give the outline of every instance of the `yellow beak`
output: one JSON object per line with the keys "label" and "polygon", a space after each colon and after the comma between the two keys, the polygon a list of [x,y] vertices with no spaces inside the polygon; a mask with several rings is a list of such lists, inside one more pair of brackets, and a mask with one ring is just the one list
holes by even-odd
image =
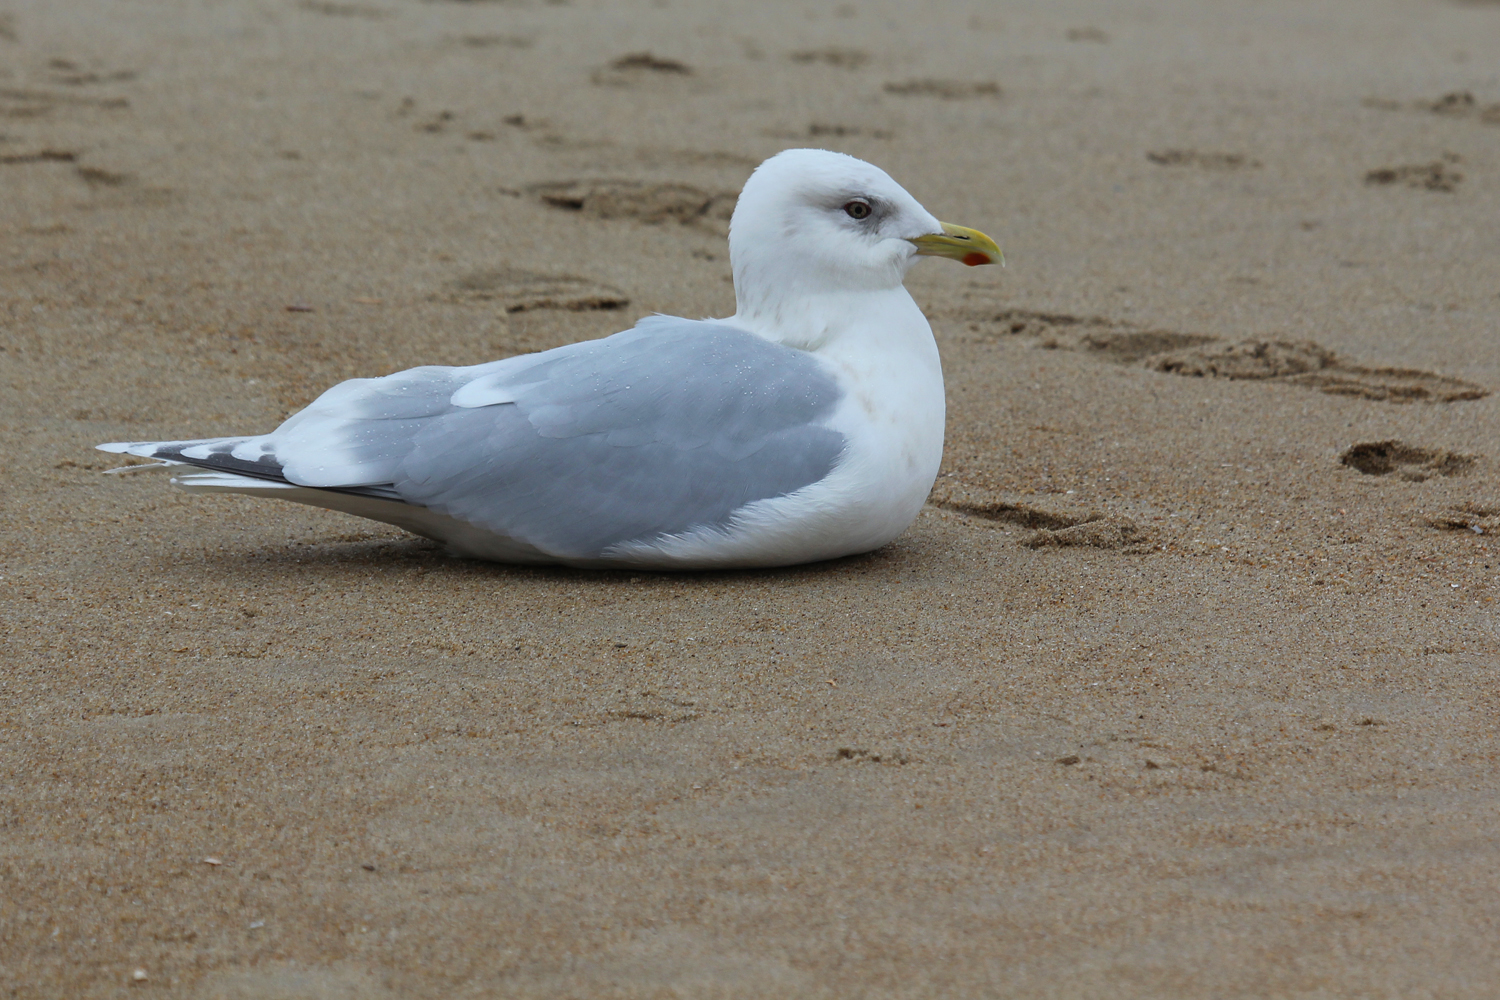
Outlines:
{"label": "yellow beak", "polygon": [[925,235],[908,240],[917,246],[917,255],[941,256],[958,260],[969,266],[998,263],[1003,265],[1004,261],[1002,251],[991,238],[979,231],[948,223],[942,223],[942,233]]}

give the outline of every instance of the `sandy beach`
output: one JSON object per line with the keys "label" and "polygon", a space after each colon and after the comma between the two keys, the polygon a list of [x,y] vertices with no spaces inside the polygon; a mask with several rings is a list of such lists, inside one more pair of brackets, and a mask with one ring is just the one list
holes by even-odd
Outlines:
{"label": "sandy beach", "polygon": [[[1017,2],[758,4],[676,0],[0,0],[0,997],[324,998],[1488,998],[1500,982],[1500,435],[1500,4],[1478,0]],[[900,540],[865,556],[785,570],[681,575],[521,568],[459,560],[395,528],[293,504],[183,495],[158,472],[114,476],[95,443],[266,432],[336,381],[426,364],[469,364],[608,335],[652,313],[722,317],[735,311],[725,234],[738,189],[761,159],[797,145],[842,150],[883,167],[938,217],[988,232],[1006,249],[1006,270],[924,261],[907,282],[935,328],[949,392],[945,459],[928,506]]]}

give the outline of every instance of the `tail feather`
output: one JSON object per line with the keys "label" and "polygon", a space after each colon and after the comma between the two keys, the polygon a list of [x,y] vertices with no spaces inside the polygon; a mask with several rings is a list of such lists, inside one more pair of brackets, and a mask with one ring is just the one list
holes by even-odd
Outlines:
{"label": "tail feather", "polygon": [[[96,445],[97,450],[158,460],[159,465],[125,467],[131,470],[177,465],[187,465],[279,486],[294,486],[284,473],[284,468],[267,439],[263,436],[160,442],[115,442]],[[402,501],[392,487],[384,485],[334,488],[307,487],[309,489]],[[183,482],[174,479],[175,484],[186,487],[186,476]]]}
{"label": "tail feather", "polygon": [[284,483],[288,482],[273,451],[259,438],[240,437],[166,442],[117,442],[98,445],[97,450],[196,466],[212,470],[230,472],[252,478]]}

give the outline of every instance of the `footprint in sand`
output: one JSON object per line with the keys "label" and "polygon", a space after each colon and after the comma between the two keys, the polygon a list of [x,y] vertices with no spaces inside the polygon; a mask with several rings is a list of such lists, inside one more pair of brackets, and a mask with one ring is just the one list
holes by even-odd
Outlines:
{"label": "footprint in sand", "polygon": [[971,317],[970,330],[977,332],[991,331],[1008,336],[1028,336],[1041,339],[1041,346],[1049,349],[1065,345],[1051,338],[1052,334],[1077,328],[1098,328],[1109,329],[1117,326],[1116,322],[1100,317],[1090,317],[1017,309],[1007,309]]}
{"label": "footprint in sand", "polygon": [[1023,547],[1034,549],[1057,547],[1086,547],[1132,552],[1148,551],[1152,544],[1150,534],[1128,518],[1107,516],[1097,512],[1058,512],[1027,504],[992,500],[979,500],[937,492],[929,501],[935,506],[985,520],[1029,529],[1033,533],[1017,542]]}
{"label": "footprint in sand", "polygon": [[78,164],[74,169],[75,176],[91,191],[93,196],[88,204],[93,207],[161,207],[172,203],[176,196],[172,189],[144,184],[133,174]]}
{"label": "footprint in sand", "polygon": [[920,78],[911,80],[887,82],[883,87],[884,92],[898,96],[931,97],[949,100],[980,98],[993,98],[1001,96],[1001,88],[994,81],[965,81],[930,78]]}
{"label": "footprint in sand", "polygon": [[825,142],[829,137],[838,138],[867,137],[876,139],[887,140],[894,138],[894,132],[887,129],[881,129],[835,123],[815,122],[808,125],[805,130],[778,128],[764,129],[760,134],[775,139],[801,142],[809,138]]}
{"label": "footprint in sand", "polygon": [[77,110],[90,109],[119,110],[129,108],[129,101],[122,97],[92,97],[41,89],[0,87],[0,119],[32,119],[52,116],[54,112],[64,108]]}
{"label": "footprint in sand", "polygon": [[71,163],[77,160],[78,154],[72,151],[45,148],[31,152],[0,155],[0,165],[16,165],[59,162],[64,163]]}
{"label": "footprint in sand", "polygon": [[374,19],[380,19],[390,16],[392,12],[388,10],[363,4],[342,2],[334,2],[334,0],[299,0],[296,7],[308,12],[331,17]]}
{"label": "footprint in sand", "polygon": [[971,319],[971,332],[1033,337],[1040,348],[1082,351],[1119,364],[1140,364],[1160,373],[1191,377],[1270,381],[1302,386],[1327,393],[1395,403],[1419,402],[1446,403],[1482,399],[1491,392],[1469,381],[1415,369],[1366,366],[1343,360],[1332,351],[1314,342],[1254,339],[1232,342],[1209,335],[1138,329],[1108,319],[1010,309]]}
{"label": "footprint in sand", "polygon": [[1494,104],[1482,107],[1470,91],[1455,91],[1444,95],[1435,101],[1429,102],[1422,102],[1419,106],[1430,112],[1450,117],[1461,118],[1476,117],[1486,121],[1500,122],[1500,104]]}
{"label": "footprint in sand", "polygon": [[512,268],[498,268],[473,272],[450,283],[451,299],[463,302],[496,302],[507,314],[547,309],[574,311],[617,310],[629,306],[630,298],[618,289],[584,278],[567,275],[550,275]]}
{"label": "footprint in sand", "polygon": [[836,749],[833,760],[843,762],[903,765],[909,763],[911,758],[906,754],[898,751],[880,750],[874,750],[867,748],[846,746]]}
{"label": "footprint in sand", "polygon": [[870,55],[863,50],[835,47],[818,49],[802,50],[790,53],[789,57],[791,61],[801,64],[819,64],[846,69],[858,69],[870,61]]}
{"label": "footprint in sand", "polygon": [[1102,355],[1117,363],[1128,364],[1178,351],[1189,350],[1214,342],[1215,338],[1203,335],[1183,334],[1164,331],[1128,331],[1113,333],[1086,333],[1081,339],[1082,346],[1091,352]]}
{"label": "footprint in sand", "polygon": [[1272,341],[1248,340],[1229,344],[1211,342],[1151,357],[1148,366],[1156,371],[1192,377],[1212,377],[1236,380],[1282,378],[1327,369],[1336,362],[1334,353],[1310,341]]}
{"label": "footprint in sand", "polygon": [[79,166],[74,169],[78,178],[91,188],[121,188],[133,183],[134,179],[130,174],[106,170],[101,168],[86,166]]}
{"label": "footprint in sand", "polygon": [[1230,170],[1259,168],[1263,165],[1260,161],[1240,153],[1202,152],[1195,150],[1167,149],[1147,152],[1146,157],[1150,162],[1165,166],[1186,166],[1210,170]]}
{"label": "footprint in sand", "polygon": [[1381,110],[1411,110],[1436,114],[1455,119],[1470,120],[1492,125],[1500,125],[1500,102],[1484,103],[1476,99],[1472,91],[1452,91],[1434,100],[1424,100],[1412,102],[1408,105],[1399,101],[1377,98],[1368,98],[1361,102],[1366,107]]}
{"label": "footprint in sand", "polygon": [[57,58],[48,61],[48,75],[51,83],[69,86],[83,86],[104,83],[126,82],[135,79],[138,74],[133,70],[104,71],[100,70],[88,70],[72,60]]}
{"label": "footprint in sand", "polygon": [[1466,531],[1481,535],[1500,533],[1500,506],[1470,502],[1464,502],[1452,508],[1423,516],[1422,520],[1427,526],[1445,531]]}
{"label": "footprint in sand", "polygon": [[430,133],[442,133],[448,130],[456,120],[456,114],[449,110],[440,110],[424,121],[420,122],[413,126],[414,130]]}
{"label": "footprint in sand", "polygon": [[1380,476],[1394,475],[1407,482],[1424,482],[1436,476],[1447,477],[1463,474],[1477,462],[1477,457],[1444,450],[1413,446],[1397,440],[1354,444],[1340,455],[1340,463],[1365,475]]}
{"label": "footprint in sand", "polygon": [[529,36],[508,34],[471,34],[458,37],[459,44],[469,48],[495,48],[530,49],[535,45],[535,39]]}
{"label": "footprint in sand", "polygon": [[725,231],[738,197],[738,192],[711,192],[687,184],[642,182],[625,180],[576,180],[533,184],[524,189],[544,204],[554,208],[602,219],[624,219],[655,224],[673,221],[684,225],[697,224],[718,231]]}
{"label": "footprint in sand", "polygon": [[1366,184],[1372,186],[1385,186],[1400,185],[1412,188],[1449,193],[1453,192],[1465,176],[1452,166],[1462,161],[1457,154],[1445,153],[1441,159],[1428,163],[1379,168],[1368,171],[1363,178]]}
{"label": "footprint in sand", "polygon": [[673,59],[659,57],[649,52],[638,52],[622,56],[592,73],[591,79],[596,85],[621,87],[636,86],[655,79],[689,77],[694,75],[693,69],[686,64]]}
{"label": "footprint in sand", "polygon": [[1485,388],[1463,380],[1414,369],[1364,366],[1341,361],[1335,353],[1311,341],[1248,340],[1230,344],[1214,343],[1149,358],[1146,363],[1153,370],[1185,376],[1272,380],[1313,388],[1326,393],[1396,403],[1421,401],[1448,403],[1479,399],[1490,394]]}

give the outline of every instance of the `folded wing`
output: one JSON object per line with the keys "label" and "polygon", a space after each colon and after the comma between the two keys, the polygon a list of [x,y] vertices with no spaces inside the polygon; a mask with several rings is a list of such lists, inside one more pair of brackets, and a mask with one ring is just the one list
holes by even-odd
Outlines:
{"label": "folded wing", "polygon": [[837,465],[846,441],[827,423],[842,393],[826,364],[810,354],[772,343],[726,324],[655,316],[616,336],[470,368],[427,367],[335,386],[268,436],[110,448],[305,486],[399,498],[503,535],[561,559],[596,559],[615,545],[730,523],[734,511],[748,503],[795,492],[824,478]]}

